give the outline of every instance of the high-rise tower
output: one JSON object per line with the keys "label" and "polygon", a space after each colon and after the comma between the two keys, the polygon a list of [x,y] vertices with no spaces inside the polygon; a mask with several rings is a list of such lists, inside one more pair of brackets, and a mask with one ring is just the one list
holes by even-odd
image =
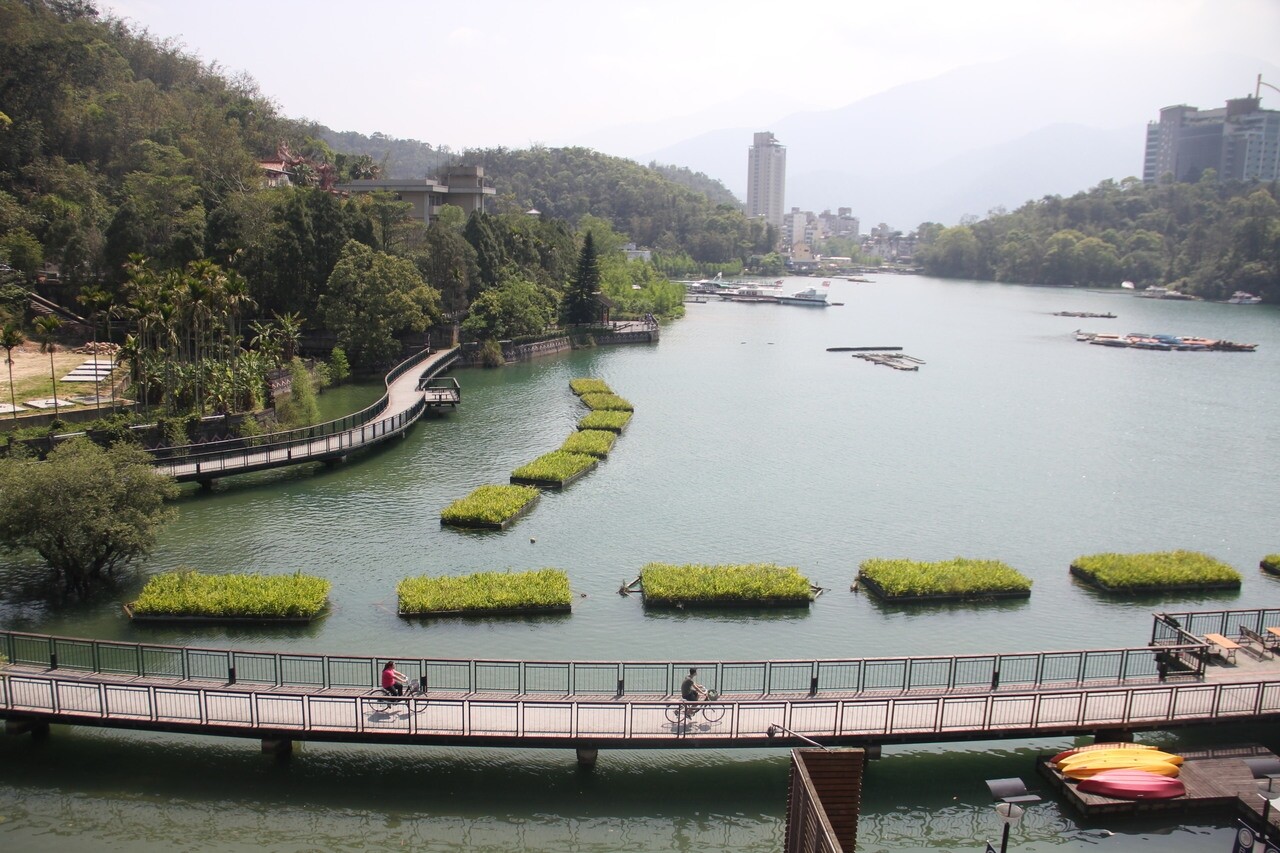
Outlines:
{"label": "high-rise tower", "polygon": [[756,132],[748,156],[747,217],[762,217],[777,228],[782,228],[785,190],[786,148],[778,142],[771,132]]}

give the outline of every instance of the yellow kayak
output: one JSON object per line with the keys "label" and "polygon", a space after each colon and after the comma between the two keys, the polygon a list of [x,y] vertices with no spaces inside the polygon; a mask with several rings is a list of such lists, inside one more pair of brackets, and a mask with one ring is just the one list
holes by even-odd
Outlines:
{"label": "yellow kayak", "polygon": [[1060,770],[1084,764],[1092,765],[1099,764],[1108,764],[1113,767],[1124,767],[1152,761],[1162,761],[1177,766],[1183,763],[1183,757],[1155,749],[1146,750],[1124,749],[1103,749],[1084,752],[1065,758],[1056,765]]}
{"label": "yellow kayak", "polygon": [[1121,769],[1130,770],[1140,770],[1166,777],[1178,777],[1180,770],[1177,765],[1163,761],[1149,761],[1145,762],[1134,762],[1122,764],[1108,763],[1083,763],[1060,769],[1064,776],[1073,779],[1086,779],[1103,772]]}

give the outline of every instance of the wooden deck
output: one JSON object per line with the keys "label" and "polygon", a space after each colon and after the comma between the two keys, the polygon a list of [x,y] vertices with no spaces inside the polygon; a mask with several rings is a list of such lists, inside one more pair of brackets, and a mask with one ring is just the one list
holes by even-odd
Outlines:
{"label": "wooden deck", "polygon": [[[1265,796],[1280,797],[1280,786],[1273,786],[1273,779],[1255,778],[1245,759],[1278,758],[1259,744],[1178,752],[1184,759],[1179,777],[1186,789],[1185,796],[1161,800],[1122,800],[1079,791],[1075,781],[1066,778],[1047,762],[1048,756],[1042,756],[1037,762],[1037,771],[1077,811],[1087,816],[1201,809],[1231,810],[1243,814],[1255,827],[1261,824]],[[1276,831],[1280,831],[1280,811],[1271,809],[1267,821]]]}

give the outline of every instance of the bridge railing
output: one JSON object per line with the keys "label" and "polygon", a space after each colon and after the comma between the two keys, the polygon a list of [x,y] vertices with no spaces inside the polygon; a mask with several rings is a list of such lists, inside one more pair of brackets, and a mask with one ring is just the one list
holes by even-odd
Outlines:
{"label": "bridge railing", "polygon": [[1153,643],[1157,641],[1157,636],[1166,637],[1173,635],[1184,639],[1189,636],[1200,642],[1207,633],[1218,633],[1228,637],[1241,637],[1240,629],[1242,625],[1257,633],[1266,633],[1265,629],[1270,626],[1280,627],[1280,608],[1262,608],[1258,609],[1240,609],[1156,614],[1153,632]]}
{"label": "bridge railing", "polygon": [[[317,440],[345,434],[358,427],[369,424],[379,418],[389,405],[389,394],[385,393],[379,400],[359,411],[334,420],[311,426],[275,432],[257,436],[154,449],[150,453],[160,463],[172,460],[184,464],[214,462],[218,457],[241,456],[247,453],[266,453],[271,455],[278,451],[306,446]],[[430,350],[424,349],[401,362],[386,375],[385,382],[388,387],[398,378],[433,355]]]}
{"label": "bridge railing", "polygon": [[185,458],[176,457],[154,463],[155,468],[177,478],[195,478],[215,475],[227,471],[255,470],[302,458],[320,459],[342,455],[379,442],[389,436],[402,432],[415,422],[427,406],[425,398],[417,401],[406,410],[390,417],[365,423],[347,431],[322,437],[260,446],[246,447],[236,451],[222,451],[193,454]]}
{"label": "bridge railing", "polygon": [[305,691],[276,693],[247,689],[88,681],[49,675],[9,675],[0,679],[0,712],[73,723],[77,721],[223,734],[241,730],[251,737],[262,731],[323,734],[333,739],[376,739],[379,734],[456,743],[460,737],[478,742],[621,741],[699,745],[708,743],[761,745],[775,726],[833,744],[999,736],[1001,732],[1047,736],[1116,727],[1143,728],[1280,717],[1280,682],[1170,684],[1007,694],[727,700],[711,703],[724,711],[722,719],[708,723],[703,716],[685,724],[673,723],[668,715],[671,702],[653,700],[450,698],[410,699],[390,709],[371,696],[321,695]]}
{"label": "bridge railing", "polygon": [[399,669],[434,694],[457,694],[593,696],[668,695],[676,693],[689,667],[697,667],[701,683],[724,694],[821,696],[825,694],[1052,688],[1065,688],[1156,680],[1159,676],[1157,651],[1191,652],[1200,647],[1126,648],[1005,654],[874,658],[839,660],[718,661],[541,661],[411,658],[402,653],[380,657],[344,656],[156,645],[0,631],[0,649],[14,664],[167,679],[197,680],[322,689],[374,687],[383,662],[394,658]]}

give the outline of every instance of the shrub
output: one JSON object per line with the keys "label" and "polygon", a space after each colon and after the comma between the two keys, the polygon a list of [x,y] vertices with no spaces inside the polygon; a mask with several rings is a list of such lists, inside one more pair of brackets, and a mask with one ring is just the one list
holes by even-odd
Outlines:
{"label": "shrub", "polygon": [[587,393],[580,396],[581,401],[589,408],[594,411],[621,411],[630,412],[634,410],[631,403],[615,394],[609,393]]}
{"label": "shrub", "polygon": [[184,569],[151,577],[130,609],[138,616],[171,616],[280,619],[313,617],[321,612],[327,603],[330,584],[328,580],[299,573],[288,575],[234,574],[210,575]]}
{"label": "shrub", "polygon": [[599,429],[619,433],[625,428],[632,416],[632,412],[624,411],[593,411],[579,420],[578,425],[578,430]]}
{"label": "shrub", "polygon": [[611,394],[612,392],[608,385],[603,380],[595,378],[577,378],[570,380],[570,388],[575,395],[581,396],[585,394]]}
{"label": "shrub", "polygon": [[501,344],[495,340],[490,339],[483,342],[480,348],[481,362],[482,366],[486,368],[495,368],[505,366],[505,357],[503,353]]}
{"label": "shrub", "polygon": [[539,490],[533,487],[514,485],[485,485],[479,487],[463,498],[457,500],[441,511],[441,522],[462,526],[498,526],[515,517],[540,495]]}
{"label": "shrub", "polygon": [[571,453],[584,454],[599,458],[606,458],[617,438],[617,433],[606,430],[580,430],[567,437],[560,450]]}
{"label": "shrub", "polygon": [[951,597],[959,598],[986,595],[1030,594],[1031,581],[1016,570],[999,561],[958,558],[939,562],[921,562],[902,559],[873,559],[865,561],[860,565],[858,579],[867,581],[873,589],[888,598]]}
{"label": "shrub", "polygon": [[511,476],[513,480],[557,483],[561,484],[598,464],[596,457],[584,454],[557,450],[545,454],[513,471]]}
{"label": "shrub", "polygon": [[330,374],[334,385],[342,384],[350,377],[351,373],[350,364],[344,349],[340,347],[334,347],[331,352],[329,363]]}
{"label": "shrub", "polygon": [[1177,551],[1137,554],[1103,553],[1078,557],[1071,564],[1072,573],[1107,590],[1131,591],[1158,590],[1171,588],[1239,586],[1242,580],[1240,574],[1229,566],[1202,553],[1180,550]]}
{"label": "shrub", "polygon": [[563,570],[549,569],[512,573],[485,572],[461,576],[404,578],[396,587],[400,615],[414,615],[438,613],[501,611],[532,609],[568,609],[572,600],[567,575]]}
{"label": "shrub", "polygon": [[694,564],[679,565],[650,563],[641,570],[640,578],[646,604],[734,603],[753,602],[762,603],[810,601],[813,597],[810,582],[794,567],[783,567],[773,564],[706,565]]}

